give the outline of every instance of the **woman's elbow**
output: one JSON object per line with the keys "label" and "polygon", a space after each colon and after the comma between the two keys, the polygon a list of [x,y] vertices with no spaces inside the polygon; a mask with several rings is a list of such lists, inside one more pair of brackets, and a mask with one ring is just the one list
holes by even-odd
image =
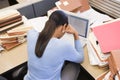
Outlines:
{"label": "woman's elbow", "polygon": [[84,61],[84,57],[85,56],[81,57],[81,59],[80,63],[82,63]]}
{"label": "woman's elbow", "polygon": [[84,60],[84,54],[83,52],[80,56],[80,62],[81,64]]}

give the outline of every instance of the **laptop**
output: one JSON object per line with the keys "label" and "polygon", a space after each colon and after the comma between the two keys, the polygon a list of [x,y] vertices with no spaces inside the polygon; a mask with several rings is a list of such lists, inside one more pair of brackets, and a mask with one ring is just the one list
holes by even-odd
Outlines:
{"label": "laptop", "polygon": [[[75,13],[69,12],[68,11],[64,11],[68,15],[68,21],[70,25],[75,28],[78,31],[80,39],[83,48],[87,42],[88,32],[89,32],[89,20],[85,18],[77,16]],[[72,40],[74,40],[74,38],[71,38]],[[68,37],[68,35],[64,37]],[[70,36],[69,37],[70,37]],[[73,41],[72,42],[73,42]]]}

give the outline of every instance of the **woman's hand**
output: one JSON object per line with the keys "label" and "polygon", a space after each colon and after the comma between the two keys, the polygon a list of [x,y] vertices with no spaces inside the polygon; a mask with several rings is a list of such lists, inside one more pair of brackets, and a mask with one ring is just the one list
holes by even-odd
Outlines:
{"label": "woman's hand", "polygon": [[68,25],[65,30],[65,32],[70,33],[68,34],[73,34],[74,35],[74,39],[77,40],[79,39],[79,36],[77,31],[70,25]]}

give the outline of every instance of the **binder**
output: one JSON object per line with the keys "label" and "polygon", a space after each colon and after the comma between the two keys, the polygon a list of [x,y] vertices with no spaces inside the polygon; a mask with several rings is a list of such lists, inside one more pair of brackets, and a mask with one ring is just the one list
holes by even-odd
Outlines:
{"label": "binder", "polygon": [[93,30],[94,34],[96,37],[100,46],[101,50],[103,53],[107,53],[113,50],[120,49],[120,41],[119,43],[120,39],[120,36],[119,38],[120,34],[120,19],[116,19],[116,20],[106,23],[102,25],[97,26],[93,28],[92,27],[92,32]]}

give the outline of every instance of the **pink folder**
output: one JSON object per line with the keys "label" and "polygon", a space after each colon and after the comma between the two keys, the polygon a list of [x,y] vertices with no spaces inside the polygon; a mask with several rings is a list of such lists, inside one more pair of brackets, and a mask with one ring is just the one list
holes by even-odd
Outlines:
{"label": "pink folder", "polygon": [[105,53],[110,52],[112,50],[120,49],[120,19],[118,20],[117,20],[113,22],[98,26],[93,28],[93,31],[96,37],[97,38],[102,52]]}

